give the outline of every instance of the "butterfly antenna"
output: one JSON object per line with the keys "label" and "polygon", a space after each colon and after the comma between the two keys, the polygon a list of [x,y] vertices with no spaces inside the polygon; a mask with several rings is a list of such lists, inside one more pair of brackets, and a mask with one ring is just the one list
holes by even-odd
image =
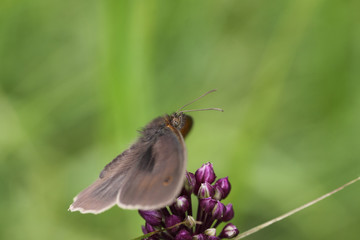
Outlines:
{"label": "butterfly antenna", "polygon": [[[186,112],[185,111],[181,111],[182,109],[195,102],[209,94],[216,91],[216,89],[212,89],[214,90],[211,90],[205,93],[199,97],[190,102],[186,104],[176,111],[176,113],[182,112]],[[216,110],[214,109],[205,109],[208,110]],[[193,111],[191,110],[187,110],[187,112],[189,111]],[[200,111],[202,111],[201,109]]]}
{"label": "butterfly antenna", "polygon": [[188,112],[203,111],[212,110],[224,112],[224,110],[220,108],[206,108],[202,109],[196,109],[188,110],[180,111],[184,113],[184,112]]}

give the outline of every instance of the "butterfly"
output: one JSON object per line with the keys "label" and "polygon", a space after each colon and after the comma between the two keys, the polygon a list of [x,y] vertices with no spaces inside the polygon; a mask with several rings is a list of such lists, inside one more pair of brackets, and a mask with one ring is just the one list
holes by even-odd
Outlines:
{"label": "butterfly", "polygon": [[193,119],[184,112],[211,110],[224,111],[218,108],[213,108],[186,110],[181,110],[185,107],[216,90],[211,90],[189,103],[185,105],[173,114],[158,117],[153,120],[142,129],[141,134],[137,141],[108,164],[104,168],[101,172],[98,179],[88,187],[78,194],[75,198],[69,209],[71,211],[79,211],[82,213],[89,213],[98,214],[108,209],[117,204],[120,207],[126,209],[140,209],[145,210],[161,208],[172,203],[179,194],[183,185],[186,171],[187,155],[184,139],[190,131],[193,125]]}

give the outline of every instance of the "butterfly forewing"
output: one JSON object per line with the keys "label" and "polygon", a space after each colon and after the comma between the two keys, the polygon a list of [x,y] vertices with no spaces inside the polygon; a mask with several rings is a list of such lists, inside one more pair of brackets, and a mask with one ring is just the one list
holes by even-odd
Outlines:
{"label": "butterfly forewing", "polygon": [[183,138],[178,130],[170,126],[171,127],[165,127],[160,135],[156,137],[154,144],[144,151],[144,155],[136,159],[138,167],[130,169],[130,173],[124,181],[124,184],[119,193],[118,201],[118,205],[123,208],[138,209],[156,209],[172,203],[180,192],[185,174],[186,162],[186,151]]}

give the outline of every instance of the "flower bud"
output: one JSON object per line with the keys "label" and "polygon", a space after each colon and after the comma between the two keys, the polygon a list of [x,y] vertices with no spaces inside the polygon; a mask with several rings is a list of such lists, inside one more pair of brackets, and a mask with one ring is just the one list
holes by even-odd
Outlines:
{"label": "flower bud", "polygon": [[212,186],[207,182],[203,183],[202,183],[200,187],[198,192],[198,196],[200,199],[212,197],[214,194],[214,190],[213,186]]}
{"label": "flower bud", "polygon": [[184,225],[191,229],[192,228],[196,225],[196,221],[195,220],[192,216],[188,215],[185,219],[185,221]]}
{"label": "flower bud", "polygon": [[214,194],[213,198],[220,201],[221,200],[223,199],[224,193],[220,186],[219,186],[215,184],[214,187]]}
{"label": "flower bud", "polygon": [[223,204],[219,201],[218,200],[214,207],[212,211],[212,216],[216,219],[220,219],[222,218],[225,211],[225,205]]}
{"label": "flower bud", "polygon": [[206,235],[202,234],[196,234],[198,235],[194,235],[192,240],[206,240],[206,238],[207,240]]}
{"label": "flower bud", "polygon": [[236,226],[231,223],[228,223],[223,229],[219,236],[221,238],[226,238],[228,239],[236,237],[239,233],[239,231],[236,227]]}
{"label": "flower bud", "polygon": [[[148,234],[148,233],[156,231],[156,230],[153,226],[148,223],[147,222],[145,226],[142,226],[142,230],[144,234]],[[155,234],[150,237],[147,238],[145,239],[152,240],[158,239],[158,234]]]}
{"label": "flower bud", "polygon": [[215,236],[216,234],[216,229],[214,228],[210,228],[208,229],[207,229],[204,231],[205,235],[210,236]]}
{"label": "flower bud", "polygon": [[181,196],[177,198],[174,204],[175,209],[180,213],[184,213],[188,210],[189,206],[189,201],[187,197],[185,196]]}
{"label": "flower bud", "polygon": [[231,185],[228,179],[228,177],[224,177],[226,178],[222,178],[216,181],[215,186],[221,189],[223,194],[222,199],[225,199],[228,195],[229,194],[231,189]]}
{"label": "flower bud", "polygon": [[209,197],[209,198],[200,199],[199,202],[200,200],[200,206],[206,214],[207,213],[211,213],[211,211],[212,211],[214,207],[217,202],[217,201]]}
{"label": "flower bud", "polygon": [[184,184],[184,188],[185,192],[187,195],[191,195],[193,192],[196,185],[196,179],[194,174],[190,172],[186,172],[186,177],[184,181],[185,181]]}
{"label": "flower bud", "polygon": [[145,224],[145,228],[147,232],[147,233],[152,232],[156,231],[155,230],[155,228],[151,225],[148,223]]}
{"label": "flower bud", "polygon": [[162,216],[160,212],[155,210],[139,210],[139,214],[144,218],[146,222],[153,226],[157,226],[161,224],[162,220]]}
{"label": "flower bud", "polygon": [[234,216],[234,214],[233,205],[230,203],[226,205],[224,215],[223,213],[223,218],[221,220],[225,222],[230,221]]}
{"label": "flower bud", "polygon": [[175,215],[170,215],[165,218],[165,227],[167,228],[173,227],[171,229],[168,230],[171,232],[176,232],[179,228],[179,226],[174,227],[171,226],[173,226],[181,222],[181,218],[179,216]]}
{"label": "flower bud", "polygon": [[141,227],[143,234],[147,234],[148,233],[145,226],[142,225]]}
{"label": "flower bud", "polygon": [[191,235],[187,230],[183,229],[179,231],[179,233],[175,236],[175,240],[192,240],[192,236]]}
{"label": "flower bud", "polygon": [[207,240],[220,240],[220,238],[215,236],[208,236]]}
{"label": "flower bud", "polygon": [[202,167],[198,169],[195,173],[195,177],[197,182],[200,183],[208,182],[209,184],[213,183],[216,177],[215,173],[213,169],[213,165],[212,164],[208,162],[208,163],[202,165]]}

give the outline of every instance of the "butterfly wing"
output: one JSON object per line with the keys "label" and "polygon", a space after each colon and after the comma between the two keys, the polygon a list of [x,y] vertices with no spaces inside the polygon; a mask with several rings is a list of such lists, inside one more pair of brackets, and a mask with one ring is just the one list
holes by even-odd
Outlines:
{"label": "butterfly wing", "polygon": [[168,127],[164,127],[164,129],[150,140],[144,137],[140,138],[137,142],[107,165],[101,173],[99,178],[91,185],[76,196],[73,203],[68,210],[73,211],[79,211],[82,213],[91,213],[98,214],[108,209],[117,203],[121,208],[136,209],[156,209],[167,205],[174,201],[182,186],[186,168],[186,150],[183,138],[177,129]]}
{"label": "butterfly wing", "polygon": [[87,188],[78,194],[74,199],[73,203],[68,210],[73,211],[79,211],[82,213],[92,213],[97,214],[102,212],[110,208],[116,204],[117,196],[126,176],[126,172],[128,172],[130,167],[131,158],[129,158],[129,149],[118,156],[110,163],[107,165],[101,173],[99,178],[92,184]]}
{"label": "butterfly wing", "polygon": [[117,203],[120,207],[130,209],[155,209],[160,208],[172,203],[180,192],[183,185],[185,175],[187,158],[186,154],[186,150],[183,138],[180,132],[174,128],[169,126],[164,128],[161,135],[157,136],[155,142],[150,147],[146,149],[142,158],[137,159],[137,167],[131,168],[130,173],[124,181],[123,188],[120,190]]}

